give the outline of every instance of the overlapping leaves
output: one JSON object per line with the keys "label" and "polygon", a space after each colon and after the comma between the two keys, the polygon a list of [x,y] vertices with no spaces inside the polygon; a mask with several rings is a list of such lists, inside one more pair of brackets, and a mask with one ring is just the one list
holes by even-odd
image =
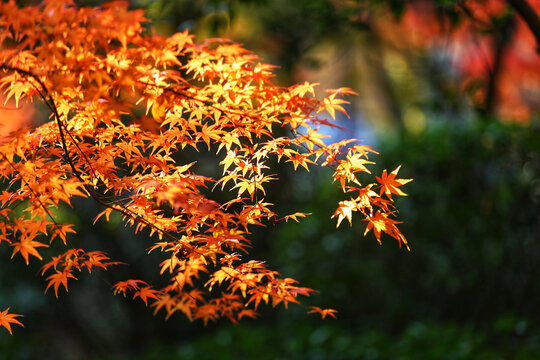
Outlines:
{"label": "overlapping leaves", "polygon": [[[330,123],[325,114],[335,117],[336,112],[345,112],[343,95],[353,92],[347,88],[331,90],[321,99],[315,98],[314,83],[282,88],[272,84],[272,67],[259,63],[255,55],[228,40],[216,39],[197,45],[186,31],[167,38],[144,32],[142,11],[130,11],[124,3],[111,3],[99,8],[77,8],[72,1],[45,0],[40,6],[17,7],[14,1],[0,4],[0,87],[5,95],[19,101],[41,101],[50,109],[50,122],[18,133],[11,141],[0,144],[0,178],[6,189],[1,193],[0,240],[13,247],[13,256],[20,254],[28,264],[33,258],[44,260],[41,250],[58,238],[65,250],[45,262],[42,273],[49,273],[47,289],[67,289],[75,274],[86,268],[89,272],[119,264],[100,252],[71,247],[68,234],[76,232],[71,224],[59,223],[55,214],[58,206],[70,206],[72,197],[88,197],[104,207],[95,219],[117,212],[137,231],[147,231],[151,250],[163,253],[163,260],[158,266],[169,284],[157,288],[140,279],[130,279],[115,283],[113,292],[138,298],[168,316],[181,311],[191,320],[212,321],[224,316],[235,322],[245,316],[254,317],[259,303],[298,303],[298,295],[308,296],[313,290],[298,286],[295,280],[282,277],[262,262],[246,259],[250,228],[303,217],[308,214],[277,215],[265,199],[267,183],[277,178],[270,165],[275,160],[290,163],[294,169],[322,166],[330,168],[344,192],[355,195],[340,203],[335,215],[339,223],[346,218],[351,224],[353,211],[362,215],[379,240],[382,231],[406,244],[396,225],[390,193],[404,195],[396,186],[406,183],[384,175],[377,183],[362,185],[356,174],[368,171],[368,154],[374,150],[351,140],[327,145],[318,125]],[[187,147],[215,154],[224,170],[221,178],[211,178],[196,174],[197,165],[176,163],[173,156]],[[230,200],[220,204],[207,193],[227,192]],[[310,311],[333,317],[335,311],[314,307]],[[19,323],[8,317],[1,324],[9,329],[9,323]]]}

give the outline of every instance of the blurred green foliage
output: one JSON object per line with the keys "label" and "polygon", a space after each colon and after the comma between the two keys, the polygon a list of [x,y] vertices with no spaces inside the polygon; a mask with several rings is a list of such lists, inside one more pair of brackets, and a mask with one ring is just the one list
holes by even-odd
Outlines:
{"label": "blurred green foliage", "polygon": [[[367,329],[355,333],[345,332],[343,327],[330,324],[316,326],[284,325],[273,327],[270,333],[268,326],[238,327],[225,327],[207,336],[198,337],[195,341],[181,344],[175,347],[161,342],[151,344],[146,354],[133,359],[138,360],[155,360],[163,358],[183,360],[200,359],[236,359],[240,358],[273,359],[362,359],[369,360],[380,359],[419,360],[428,359],[456,360],[475,359],[534,359],[539,352],[538,339],[529,339],[517,350],[507,346],[495,346],[487,339],[485,334],[475,330],[471,326],[466,327],[453,323],[442,324],[435,323],[413,322],[397,337],[381,331]],[[516,336],[512,334],[500,332],[500,336]]]}
{"label": "blurred green foliage", "polygon": [[[415,179],[405,187],[409,195],[399,202],[401,227],[411,243],[412,251],[408,253],[398,249],[389,237],[381,249],[372,241],[361,238],[365,224],[355,224],[351,232],[344,227],[334,231],[325,220],[334,210],[327,207],[342,196],[324,178],[319,185],[306,186],[302,178],[296,179],[297,184],[285,197],[296,197],[300,210],[315,213],[311,218],[295,226],[285,228],[274,243],[275,256],[299,278],[317,277],[317,283],[323,283],[325,290],[322,295],[336,293],[332,300],[351,298],[351,311],[357,312],[358,299],[362,298],[362,308],[368,306],[366,316],[376,307],[381,308],[396,323],[402,311],[432,318],[477,321],[490,320],[495,315],[511,308],[528,316],[536,315],[534,301],[540,297],[540,288],[534,285],[539,275],[540,193],[540,127],[535,124],[528,126],[506,125],[496,121],[452,124],[446,122],[435,124],[422,133],[401,132],[385,139],[376,147],[382,155],[377,158],[378,166],[392,170],[399,164],[403,164],[400,177]],[[337,258],[341,264],[330,272],[324,258]],[[349,278],[355,273],[356,285],[340,284],[340,280]],[[361,294],[371,294],[363,299]],[[303,266],[295,266],[300,261]]]}

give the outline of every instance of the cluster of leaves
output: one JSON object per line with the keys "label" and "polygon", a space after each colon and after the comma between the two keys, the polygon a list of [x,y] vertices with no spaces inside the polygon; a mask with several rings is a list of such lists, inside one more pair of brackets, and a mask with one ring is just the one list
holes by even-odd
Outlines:
{"label": "cluster of leaves", "polygon": [[[272,85],[272,66],[261,64],[256,56],[233,42],[216,38],[197,45],[186,31],[164,38],[145,30],[142,10],[128,10],[126,3],[115,2],[94,8],[77,8],[73,1],[47,0],[36,6],[18,7],[14,1],[0,4],[0,89],[14,103],[40,101],[49,108],[51,120],[33,128],[22,129],[0,145],[0,178],[5,189],[0,195],[0,242],[13,247],[12,257],[18,254],[28,263],[33,258],[45,261],[41,274],[49,273],[47,288],[68,288],[68,280],[83,270],[105,269],[118,264],[102,252],[73,247],[74,225],[60,221],[56,214],[59,206],[70,205],[73,198],[91,198],[104,207],[96,220],[113,212],[120,212],[125,223],[149,234],[149,250],[163,253],[159,272],[168,279],[165,285],[151,285],[140,279],[119,280],[113,287],[113,292],[138,297],[157,311],[164,310],[168,318],[178,310],[192,320],[210,321],[224,316],[234,322],[245,316],[255,317],[259,303],[298,303],[297,296],[314,292],[268,268],[263,262],[246,259],[250,228],[306,216],[303,212],[280,217],[265,199],[267,183],[277,178],[269,166],[276,161],[291,163],[293,168],[319,166],[330,168],[348,199],[340,202],[334,216],[352,222],[352,212],[361,214],[380,242],[382,231],[406,245],[406,240],[397,227],[391,194],[405,195],[398,187],[409,181],[395,178],[399,168],[366,185],[358,180],[358,173],[370,173],[368,155],[375,150],[352,139],[326,145],[319,130],[322,125],[336,126],[326,117],[335,118],[336,111],[345,113],[343,96],[354,93],[348,88],[329,90],[323,99],[315,98],[315,84],[306,83],[285,88]],[[174,156],[187,147],[215,154],[224,173],[216,179],[195,173],[196,163],[180,164]],[[5,310],[0,327],[19,322]],[[42,252],[54,242],[60,250],[52,256]],[[334,316],[334,310],[310,308],[324,316]],[[218,203],[216,193],[223,193],[227,200]]]}

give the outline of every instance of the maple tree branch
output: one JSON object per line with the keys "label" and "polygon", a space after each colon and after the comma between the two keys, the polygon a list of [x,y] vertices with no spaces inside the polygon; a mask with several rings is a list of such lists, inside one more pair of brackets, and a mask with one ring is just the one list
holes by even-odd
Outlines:
{"label": "maple tree branch", "polygon": [[494,53],[494,60],[492,69],[489,72],[489,77],[486,97],[485,102],[485,107],[488,114],[492,115],[497,98],[498,82],[503,63],[504,53],[510,43],[514,33],[515,16],[512,16],[505,20],[501,25],[496,28],[493,35],[494,47],[493,51]]}
{"label": "maple tree branch", "polygon": [[[63,149],[66,160],[72,169],[73,173],[82,184],[85,189],[95,201],[104,206],[112,209],[128,216],[135,221],[146,225],[154,229],[174,241],[179,241],[178,238],[137,214],[127,207],[122,205],[118,205],[114,200],[110,201],[115,205],[110,204],[103,200],[103,196],[90,187],[82,177],[80,173],[76,168],[71,158],[66,142],[64,129],[72,139],[87,163],[91,167],[89,160],[82,151],[73,137],[62,122],[58,111],[56,105],[44,83],[32,72],[14,67],[4,64],[0,64],[0,69],[15,71],[32,78],[40,85],[41,89],[36,88],[40,96],[52,112],[58,126]],[[190,251],[197,253],[195,249],[191,246]]]}
{"label": "maple tree branch", "polygon": [[[131,290],[146,303],[152,297],[157,311],[165,306],[167,317],[180,309],[191,319],[215,320],[219,317],[227,317],[234,321],[254,312],[244,306],[257,307],[261,301],[287,305],[312,291],[295,285],[295,281],[239,254],[252,244],[249,229],[280,220],[264,200],[266,183],[273,179],[271,160],[291,162],[294,167],[326,166],[334,171],[334,181],[339,179],[343,192],[364,191],[359,198],[340,202],[338,224],[345,218],[351,222],[352,210],[362,212],[373,205],[381,208],[370,223],[379,243],[381,231],[405,243],[393,220],[391,192],[405,195],[395,187],[403,184],[393,178],[383,181],[389,201],[370,190],[374,183],[361,190],[355,173],[363,171],[368,153],[356,145],[347,150],[348,139],[327,145],[314,127],[331,123],[318,113],[324,110],[335,119],[336,111],[346,113],[343,99],[333,99],[353,91],[345,88],[330,90],[331,95],[318,99],[310,83],[283,88],[271,83],[271,66],[260,64],[237,43],[221,47],[220,41],[212,40],[196,46],[187,31],[168,38],[157,37],[143,30],[141,12],[131,12],[125,2],[81,11],[76,6],[58,7],[53,18],[45,5],[32,7],[0,6],[0,19],[11,34],[6,33],[7,48],[1,50],[0,70],[1,89],[8,98],[43,101],[48,108],[49,122],[30,131],[20,131],[14,141],[0,148],[12,164],[1,161],[0,175],[11,183],[0,198],[10,206],[0,225],[21,238],[13,252],[19,251],[27,263],[30,255],[43,259],[35,248],[46,244],[31,240],[49,230],[55,236],[70,232],[72,224],[59,223],[63,232],[57,231],[48,218],[63,201],[71,206],[71,199],[81,197],[102,207],[95,220],[119,211],[122,222],[145,234],[153,244],[148,250],[161,249],[162,255],[175,251],[160,263],[161,275],[168,267],[175,276],[159,293],[139,280],[113,285],[114,292]],[[100,255],[92,256],[82,248],[52,257],[41,272],[56,270],[48,279],[57,296],[60,285],[67,289],[67,279],[85,267],[113,265]],[[196,147],[206,144],[224,167],[222,178],[210,179],[176,163],[186,145]],[[231,179],[238,188],[237,197],[222,204],[206,192],[212,182],[227,184]],[[21,218],[11,210],[26,201],[30,204]],[[332,316],[332,311],[311,307],[323,316]],[[210,301],[198,290],[212,291]],[[289,218],[304,217],[304,213],[294,213]],[[142,115],[141,103],[146,104],[146,113]],[[147,115],[151,107],[154,121]],[[220,153],[223,148],[227,153],[224,158]],[[29,13],[33,22],[26,23]]]}
{"label": "maple tree branch", "polygon": [[4,69],[14,71],[22,74],[33,79],[40,85],[41,89],[36,88],[40,96],[47,105],[51,111],[52,111],[58,126],[60,136],[63,149],[65,154],[66,160],[72,169],[75,176],[83,183],[86,183],[81,177],[79,172],[75,167],[70,156],[68,147],[67,146],[63,129],[63,125],[61,121],[59,113],[55,103],[51,96],[49,91],[45,84],[38,78],[38,76],[29,71],[14,67],[5,64],[1,64],[0,69]]}
{"label": "maple tree branch", "polygon": [[506,0],[509,5],[515,10],[526,23],[533,34],[535,38],[537,43],[537,47],[536,51],[540,56],[540,18],[532,6],[525,0]]}
{"label": "maple tree branch", "polygon": [[[164,91],[173,93],[174,94],[185,98],[191,100],[196,101],[204,105],[219,111],[230,114],[235,115],[242,117],[246,117],[253,118],[253,116],[242,112],[227,108],[217,106],[215,103],[209,103],[209,100],[204,100],[193,96],[185,92],[180,91],[176,89],[160,85],[150,83],[138,80],[137,82],[143,85],[154,87]],[[200,89],[195,87],[196,86],[189,84],[194,88],[200,91]]]}

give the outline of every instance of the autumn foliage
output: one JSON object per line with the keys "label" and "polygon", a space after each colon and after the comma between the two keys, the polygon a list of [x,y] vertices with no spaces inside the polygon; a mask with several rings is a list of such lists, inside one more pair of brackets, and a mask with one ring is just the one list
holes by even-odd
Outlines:
{"label": "autumn foliage", "polygon": [[[272,66],[261,64],[255,55],[228,40],[213,39],[197,45],[186,31],[166,38],[148,31],[142,10],[127,10],[127,3],[113,2],[98,8],[77,8],[72,1],[47,0],[38,5],[19,8],[14,1],[0,3],[0,89],[17,107],[29,102],[45,104],[50,114],[49,121],[19,131],[0,144],[0,244],[11,247],[13,259],[44,262],[40,272],[57,297],[83,271],[92,273],[120,266],[123,259],[111,259],[100,249],[84,249],[73,245],[77,235],[73,224],[60,222],[58,208],[72,205],[73,198],[87,198],[100,204],[102,211],[94,217],[108,219],[112,212],[120,213],[124,222],[148,237],[148,251],[162,253],[162,261],[156,265],[167,284],[153,285],[139,278],[115,282],[112,292],[139,299],[168,318],[179,311],[192,320],[212,321],[224,316],[232,321],[255,316],[259,304],[297,303],[299,295],[307,296],[313,292],[247,256],[252,228],[304,217],[305,213],[277,214],[265,199],[267,184],[280,176],[269,166],[276,161],[288,163],[295,170],[309,170],[317,166],[328,168],[345,195],[334,214],[338,225],[345,219],[352,224],[353,212],[362,218],[380,243],[383,232],[406,246],[407,242],[397,227],[392,195],[405,195],[399,187],[409,181],[396,178],[399,168],[369,181],[368,157],[374,150],[351,139],[327,145],[319,128],[332,125],[337,112],[345,113],[343,96],[354,93],[346,88],[327,90],[324,98],[315,98],[315,84],[306,83],[285,88],[272,84]],[[213,178],[198,174],[198,163],[181,163],[176,156],[188,148],[214,155],[222,168],[222,176]],[[7,309],[0,314],[0,327],[21,323]],[[312,307],[311,312],[334,317],[335,310]],[[53,244],[62,251],[51,255]],[[218,193],[228,199],[218,203]]]}
{"label": "autumn foliage", "polygon": [[[411,51],[424,50],[433,51],[447,57],[448,64],[461,75],[461,90],[470,95],[471,102],[478,107],[485,108],[506,120],[528,123],[532,115],[540,110],[538,95],[540,91],[540,64],[538,34],[534,33],[530,25],[519,15],[514,3],[524,1],[496,0],[477,0],[441,2],[416,0],[407,4],[401,17],[397,19],[391,16],[382,17],[375,25],[380,35],[400,50]],[[531,13],[540,13],[540,0],[527,0]]]}

